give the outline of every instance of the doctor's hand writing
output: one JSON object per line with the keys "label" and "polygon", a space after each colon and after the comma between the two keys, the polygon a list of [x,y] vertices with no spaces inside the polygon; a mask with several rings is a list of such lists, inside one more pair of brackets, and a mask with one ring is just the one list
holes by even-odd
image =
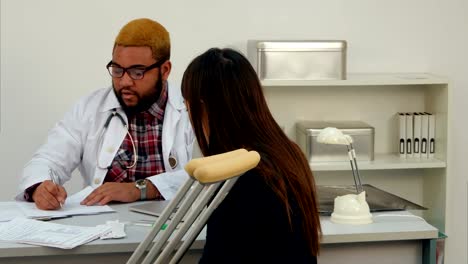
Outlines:
{"label": "doctor's hand writing", "polygon": [[[80,203],[83,205],[103,205],[107,204],[112,201],[127,202],[132,202],[140,200],[140,190],[136,187],[134,182],[125,183],[111,182],[107,182],[97,188],[90,194]],[[148,180],[147,189],[147,199],[153,199],[157,197],[158,192],[155,186]]]}
{"label": "doctor's hand writing", "polygon": [[32,198],[36,204],[37,208],[44,210],[53,210],[61,208],[61,205],[64,203],[67,196],[66,190],[62,186],[55,184],[50,180],[46,180],[40,184],[33,193]]}

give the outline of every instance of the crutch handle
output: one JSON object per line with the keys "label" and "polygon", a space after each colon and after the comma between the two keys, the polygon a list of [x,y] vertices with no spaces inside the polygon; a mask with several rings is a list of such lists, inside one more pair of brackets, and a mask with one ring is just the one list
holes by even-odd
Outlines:
{"label": "crutch handle", "polygon": [[238,176],[251,169],[256,167],[260,160],[260,155],[255,151],[250,151],[248,152],[235,155],[228,158],[223,159],[215,161],[209,163],[205,163],[201,166],[195,168],[193,175],[199,182],[204,183],[211,183],[226,180],[233,177]]}
{"label": "crutch handle", "polygon": [[249,152],[245,149],[241,148],[241,149],[234,150],[229,152],[219,154],[201,158],[196,158],[187,163],[185,167],[186,172],[191,176],[193,176],[193,171],[194,173],[195,169],[204,165],[213,163],[214,162],[233,157],[242,154]]}

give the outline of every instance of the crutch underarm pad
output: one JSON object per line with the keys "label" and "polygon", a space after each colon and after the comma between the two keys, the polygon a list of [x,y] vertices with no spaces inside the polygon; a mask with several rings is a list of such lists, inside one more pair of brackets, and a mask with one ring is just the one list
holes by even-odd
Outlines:
{"label": "crutch underarm pad", "polygon": [[250,151],[231,156],[227,158],[216,160],[208,163],[204,163],[200,166],[196,167],[193,172],[193,177],[197,179],[200,183],[211,183],[226,180],[230,178],[238,176],[242,174],[251,169],[256,167],[260,160],[260,155],[255,151]]}
{"label": "crutch underarm pad", "polygon": [[195,170],[195,169],[201,167],[201,166],[209,164],[226,159],[237,156],[238,155],[247,153],[249,152],[245,149],[241,148],[242,149],[239,149],[223,153],[206,157],[193,159],[188,163],[186,164],[185,169],[187,173],[192,177]]}

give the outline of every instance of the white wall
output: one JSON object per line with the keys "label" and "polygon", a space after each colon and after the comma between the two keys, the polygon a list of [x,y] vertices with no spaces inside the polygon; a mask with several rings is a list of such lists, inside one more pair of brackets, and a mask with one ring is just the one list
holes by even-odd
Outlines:
{"label": "white wall", "polygon": [[[7,200],[14,196],[21,168],[44,140],[48,129],[56,122],[78,97],[98,88],[109,85],[110,79],[104,67],[111,57],[111,50],[114,38],[121,26],[131,19],[139,17],[149,17],[160,21],[171,32],[173,69],[172,80],[178,83],[186,66],[195,55],[213,46],[230,46],[245,51],[247,39],[346,39],[349,45],[348,72],[433,72],[447,76],[451,82],[451,108],[453,119],[450,136],[451,148],[449,159],[450,172],[448,176],[447,229],[448,234],[446,263],[467,263],[467,197],[468,143],[466,118],[468,94],[468,29],[468,2],[460,0],[397,0],[389,1],[367,0],[327,0],[276,1],[268,0],[254,1],[242,0],[226,2],[213,0],[199,1],[137,1],[107,0],[97,1],[85,0],[77,1],[43,0],[1,0],[1,93],[0,164],[2,168],[2,183],[0,187],[0,200]],[[80,181],[73,181],[67,188],[79,188]]]}

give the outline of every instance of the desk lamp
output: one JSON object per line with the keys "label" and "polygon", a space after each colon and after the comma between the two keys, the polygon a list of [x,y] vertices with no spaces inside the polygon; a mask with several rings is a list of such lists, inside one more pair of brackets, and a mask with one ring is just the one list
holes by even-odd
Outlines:
{"label": "desk lamp", "polygon": [[327,127],[322,130],[318,135],[317,140],[319,143],[339,145],[346,145],[348,150],[348,154],[351,166],[352,172],[357,194],[362,193],[363,189],[356,159],[356,155],[355,151],[353,147],[353,141],[352,137],[348,135],[344,135],[340,130],[334,127]]}
{"label": "desk lamp", "polygon": [[334,201],[334,210],[331,216],[331,221],[340,224],[354,224],[352,225],[368,224],[372,223],[372,217],[369,206],[366,201],[366,195],[363,189],[357,164],[355,151],[352,144],[353,141],[350,135],[344,135],[339,129],[332,127],[327,127],[320,132],[317,138],[318,143],[341,145],[346,145],[348,150],[348,154],[350,162],[357,194],[350,194],[336,197]]}

